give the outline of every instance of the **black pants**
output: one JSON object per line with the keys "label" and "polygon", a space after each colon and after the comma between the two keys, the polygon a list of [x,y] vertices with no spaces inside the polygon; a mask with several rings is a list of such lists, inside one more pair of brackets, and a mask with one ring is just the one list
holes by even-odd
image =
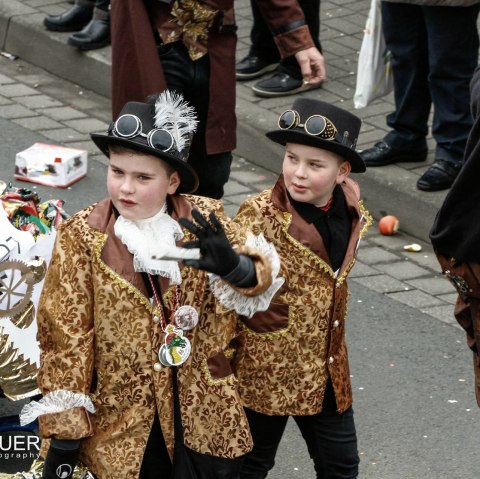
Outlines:
{"label": "black pants", "polygon": [[391,51],[394,83],[395,111],[387,116],[387,125],[393,129],[384,137],[388,144],[399,149],[410,150],[419,150],[427,148],[428,121],[432,102],[434,106],[432,134],[436,142],[435,158],[444,160],[459,168],[463,163],[463,156],[468,135],[472,126],[472,118],[470,112],[470,101],[469,84],[478,62],[479,37],[476,24],[479,10],[478,4],[467,7],[448,7],[426,6],[382,1],[382,25],[387,48]]}
{"label": "black pants", "polygon": [[[92,4],[95,8],[98,8],[105,11],[108,11],[110,6],[110,0],[87,0],[87,2]],[[78,1],[74,3],[81,4],[86,2],[79,2]]]}
{"label": "black pants", "polygon": [[196,61],[191,60],[185,47],[180,41],[171,44],[159,46],[159,53],[165,78],[169,89],[182,93],[184,97],[196,110],[199,122],[191,147],[188,161],[199,177],[199,187],[195,193],[199,195],[219,199],[223,197],[225,184],[229,178],[232,159],[231,151],[217,154],[208,154],[206,148],[206,128],[209,105],[209,87],[210,67],[208,54]]}
{"label": "black pants", "polygon": [[[142,463],[139,479],[170,479],[172,471],[172,466],[161,429],[158,416],[156,414],[147,444]],[[240,470],[243,462],[243,457],[235,459],[230,459],[203,454],[190,451],[190,458],[195,467],[198,479],[239,479]]]}
{"label": "black pants", "polygon": [[[253,23],[250,36],[251,40],[250,55],[257,56],[262,59],[273,63],[280,60],[280,55],[269,28],[258,7],[255,0],[250,0],[253,16]],[[317,48],[322,51],[319,39],[320,19],[320,0],[299,0],[298,2],[304,13],[306,24],[308,25],[311,36]],[[298,79],[302,78],[301,70],[294,56],[290,56],[281,60],[277,71],[284,72]]]}
{"label": "black pants", "polygon": [[[322,412],[311,416],[292,416],[298,426],[307,445],[310,456],[313,460],[318,479],[355,479],[358,475],[359,458],[357,448],[357,440],[352,407],[342,414],[337,414],[335,398],[330,381],[325,392],[325,398]],[[269,416],[247,409],[246,411],[254,442],[254,448],[245,458],[241,474],[241,479],[264,479],[274,465],[276,452],[288,420],[288,416]]]}
{"label": "black pants", "polygon": [[110,2],[110,0],[96,0],[95,3],[95,7],[106,11],[109,10]]}

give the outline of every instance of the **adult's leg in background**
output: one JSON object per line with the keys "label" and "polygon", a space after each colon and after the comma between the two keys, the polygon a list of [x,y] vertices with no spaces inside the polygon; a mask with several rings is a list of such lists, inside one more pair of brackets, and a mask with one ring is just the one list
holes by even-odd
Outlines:
{"label": "adult's leg in background", "polygon": [[428,131],[428,121],[431,104],[430,92],[428,82],[428,43],[425,22],[421,6],[402,3],[394,3],[381,1],[382,25],[387,49],[391,51],[394,86],[395,111],[387,116],[387,124],[392,130],[386,135],[385,140],[389,146],[402,150],[426,150],[426,138]]}
{"label": "adult's leg in background", "polygon": [[463,162],[463,155],[466,145],[467,138],[473,122],[470,110],[470,94],[469,85],[478,62],[479,40],[477,26],[477,20],[479,9],[479,3],[468,7],[422,7],[427,27],[429,50],[429,82],[431,95],[434,106],[434,112],[432,128],[432,134],[437,144],[435,158],[446,161],[455,167],[460,167]]}
{"label": "adult's leg in background", "polygon": [[251,43],[249,55],[258,57],[264,61],[270,63],[275,63],[280,60],[280,56],[272,35],[268,26],[262,15],[258,6],[255,0],[250,0],[253,19],[253,21],[250,35]]}
{"label": "adult's leg in background", "polygon": [[[304,13],[306,22],[309,28],[309,30],[316,47],[321,51],[323,50],[319,39],[320,31],[320,8],[321,0],[300,0],[298,2]],[[298,79],[302,79],[301,69],[295,57],[291,56],[281,60],[279,67],[277,67],[277,71],[284,72]]]}
{"label": "adult's leg in background", "polygon": [[208,54],[195,61],[191,60],[185,47],[181,41],[159,47],[159,51],[166,82],[170,90],[181,92],[186,100],[195,108],[199,122],[190,148],[189,162],[196,172],[199,178],[199,187],[195,193],[199,195],[219,199],[224,195],[224,184],[228,181],[232,159],[231,152],[207,155],[205,139],[209,105],[209,81],[210,67]]}

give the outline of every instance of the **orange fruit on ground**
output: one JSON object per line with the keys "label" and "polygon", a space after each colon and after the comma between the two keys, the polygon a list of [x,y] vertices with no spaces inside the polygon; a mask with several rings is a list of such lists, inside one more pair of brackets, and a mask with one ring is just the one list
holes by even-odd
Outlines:
{"label": "orange fruit on ground", "polygon": [[397,231],[399,227],[399,222],[398,218],[393,215],[388,215],[381,218],[378,223],[378,229],[382,235],[394,235]]}

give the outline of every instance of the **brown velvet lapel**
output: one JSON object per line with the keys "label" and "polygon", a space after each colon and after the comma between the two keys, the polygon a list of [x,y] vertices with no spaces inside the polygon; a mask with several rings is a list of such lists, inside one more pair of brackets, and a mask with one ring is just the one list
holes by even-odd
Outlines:
{"label": "brown velvet lapel", "polygon": [[284,182],[283,174],[281,174],[278,179],[276,184],[273,189],[272,194],[272,201],[274,205],[282,211],[289,212],[292,216],[292,220],[288,228],[287,233],[315,254],[331,267],[330,261],[322,238],[313,224],[307,222],[298,214],[289,201]]}

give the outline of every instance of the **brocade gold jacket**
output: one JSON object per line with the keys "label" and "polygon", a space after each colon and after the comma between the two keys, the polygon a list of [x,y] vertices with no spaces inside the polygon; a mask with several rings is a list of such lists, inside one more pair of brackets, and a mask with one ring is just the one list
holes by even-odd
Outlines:
{"label": "brocade gold jacket", "polygon": [[280,275],[285,278],[285,282],[273,299],[267,312],[258,312],[249,319],[240,316],[239,327],[243,332],[236,341],[237,350],[235,355],[234,370],[238,380],[238,390],[245,406],[258,412],[269,415],[312,415],[321,411],[325,389],[329,377],[332,381],[338,412],[343,413],[352,403],[351,385],[345,334],[348,292],[346,278],[356,260],[356,253],[360,238],[365,234],[372,220],[360,200],[358,185],[349,178],[341,185],[352,220],[351,234],[343,264],[337,273],[333,271],[321,236],[313,224],[306,222],[295,210],[289,202],[282,175],[275,186],[246,201],[239,210],[235,219],[241,226],[251,229],[254,234],[263,233],[267,241],[275,245],[281,261]]}
{"label": "brocade gold jacket", "polygon": [[[171,368],[159,364],[158,351],[164,340],[164,334],[159,322],[154,319],[161,314],[151,303],[141,274],[134,271],[132,255],[114,233],[115,216],[110,199],[106,199],[78,213],[59,227],[57,238],[39,306],[38,321],[41,361],[38,379],[40,388],[44,396],[53,391],[66,390],[90,397],[97,411],[91,413],[81,406],[39,416],[40,433],[43,438],[82,439],[79,460],[100,479],[137,478],[156,410],[168,449],[172,453],[174,437]],[[185,444],[196,451],[229,458],[240,456],[251,449],[252,443],[246,420],[238,395],[228,356],[228,345],[236,334],[236,313],[223,307],[213,295],[205,272],[187,267],[182,267],[182,284],[178,286],[176,304],[172,288],[163,277],[160,281],[165,305],[169,314],[177,305],[192,305],[199,313],[199,323],[194,329],[184,332],[192,344],[192,351],[187,361],[177,369]],[[172,217],[176,219],[183,216],[191,219],[191,210],[193,206],[205,215],[214,210],[222,223],[232,244],[244,245],[245,237],[227,217],[219,201],[186,195],[170,196],[173,207]],[[246,296],[255,296],[265,291],[271,283],[271,268],[263,256],[245,247],[241,251],[254,259],[258,283],[255,288],[236,290]],[[49,441],[44,441],[41,454],[45,455]],[[186,229],[184,241],[194,239]]]}

